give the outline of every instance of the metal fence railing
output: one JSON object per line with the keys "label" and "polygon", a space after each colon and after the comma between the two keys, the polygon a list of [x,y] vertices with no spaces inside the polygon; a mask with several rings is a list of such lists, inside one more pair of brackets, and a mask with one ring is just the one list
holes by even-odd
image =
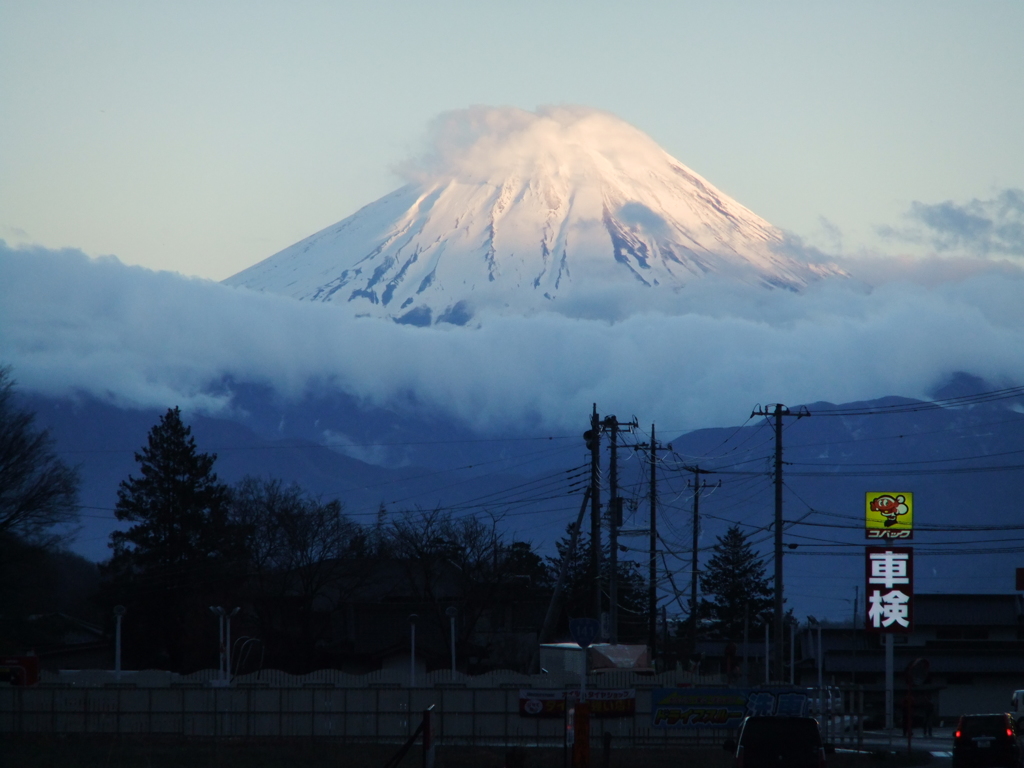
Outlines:
{"label": "metal fence railing", "polygon": [[[0,734],[97,734],[251,738],[286,737],[334,738],[349,742],[398,743],[409,737],[423,710],[434,704],[437,740],[447,744],[562,745],[566,731],[563,718],[521,717],[519,688],[338,688],[332,687],[278,688],[243,686],[228,688],[181,685],[164,688],[70,688],[50,686],[0,688]],[[671,733],[650,727],[649,691],[637,690],[636,711],[630,716],[597,720],[592,730],[600,736],[607,730],[619,744],[623,739],[632,744],[707,743],[722,739],[721,733],[706,729],[684,733]]]}
{"label": "metal fence railing", "polygon": [[[321,679],[305,682],[238,680],[231,686],[210,685],[210,681],[175,679],[164,685],[56,683],[52,680],[33,687],[0,686],[0,734],[79,734],[144,735],[215,738],[323,738],[355,743],[401,743],[410,737],[425,709],[434,706],[434,730],[439,744],[563,746],[566,731],[564,719],[523,716],[519,690],[533,687],[574,692],[577,685],[547,676],[509,676],[502,682],[491,680],[453,681],[449,676],[447,681],[434,681],[430,687],[411,688],[392,682],[367,680],[357,687]],[[652,723],[652,690],[679,687],[693,691],[708,682],[628,675],[588,682],[588,689],[597,691],[621,686],[636,691],[633,712],[592,722],[591,735],[597,744],[607,731],[617,746],[718,745],[731,734],[721,728],[655,728]],[[843,691],[843,711],[818,715],[825,740],[842,746],[862,743],[863,696],[856,691]]]}

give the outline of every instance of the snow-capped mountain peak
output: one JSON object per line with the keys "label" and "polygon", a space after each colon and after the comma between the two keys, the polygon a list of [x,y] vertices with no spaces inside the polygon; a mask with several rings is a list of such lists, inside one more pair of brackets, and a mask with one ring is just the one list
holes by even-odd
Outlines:
{"label": "snow-capped mountain peak", "polygon": [[534,112],[480,107],[443,116],[435,127],[432,153],[403,169],[409,183],[334,225],[227,279],[228,284],[348,306],[355,315],[372,315],[418,325],[463,324],[480,311],[523,314],[547,310],[573,316],[603,316],[613,319],[654,306],[685,305],[684,287],[710,273],[768,287],[800,290],[811,281],[839,270],[797,260],[782,253],[783,234],[669,155],[645,134],[608,113],[582,108],[547,108]]}

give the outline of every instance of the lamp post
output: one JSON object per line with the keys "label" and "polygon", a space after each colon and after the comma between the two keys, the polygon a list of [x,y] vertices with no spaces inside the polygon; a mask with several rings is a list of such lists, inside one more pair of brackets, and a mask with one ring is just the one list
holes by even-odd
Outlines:
{"label": "lamp post", "polygon": [[822,634],[822,628],[820,623],[818,623],[817,628],[818,667],[818,686],[821,693],[820,695],[823,696],[823,657]]}
{"label": "lamp post", "polygon": [[410,687],[415,687],[416,683],[415,652],[415,636],[416,622],[418,618],[417,614],[414,613],[409,616],[411,635],[410,669]]}
{"label": "lamp post", "polygon": [[219,606],[210,606],[211,612],[218,616],[219,638],[219,674],[218,679],[223,680],[225,676],[225,639],[224,634],[226,613],[223,607]]}
{"label": "lamp post", "polygon": [[235,607],[231,612],[227,614],[225,618],[226,628],[226,643],[225,647],[226,661],[226,679],[230,684],[231,676],[231,618],[239,613],[241,607]]}
{"label": "lamp post", "polygon": [[456,672],[456,638],[455,621],[457,614],[457,610],[455,606],[451,606],[446,609],[446,614],[450,620],[451,654],[451,671],[453,680]]}
{"label": "lamp post", "polygon": [[219,668],[221,685],[228,684],[230,677],[230,619],[239,613],[241,607],[236,607],[229,612],[223,606],[210,606],[211,612],[218,616],[219,624]]}
{"label": "lamp post", "polygon": [[122,652],[121,633],[122,619],[126,612],[126,608],[122,605],[116,605],[113,609],[116,622],[115,637],[115,679],[120,682],[121,676],[121,650]]}
{"label": "lamp post", "polygon": [[795,655],[796,633],[796,624],[795,622],[790,625],[790,668],[789,683],[792,687],[795,683]]}
{"label": "lamp post", "polygon": [[813,616],[808,616],[808,624],[817,628],[817,653],[818,679],[818,703],[821,714],[824,714],[823,686],[823,657],[821,627],[820,622]]}
{"label": "lamp post", "polygon": [[770,651],[769,626],[767,621],[764,626],[765,637],[764,641],[765,653],[764,662],[765,660],[765,668],[764,679],[765,685],[768,685],[770,681]]}

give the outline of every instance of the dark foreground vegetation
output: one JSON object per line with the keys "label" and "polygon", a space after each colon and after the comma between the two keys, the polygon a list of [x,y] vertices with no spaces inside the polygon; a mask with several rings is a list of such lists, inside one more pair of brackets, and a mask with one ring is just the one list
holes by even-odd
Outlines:
{"label": "dark foreground vegetation", "polygon": [[[67,551],[78,518],[76,470],[64,464],[47,432],[34,427],[34,415],[17,403],[9,369],[0,366],[0,656],[37,655],[44,670],[113,666],[113,634],[120,630],[123,669],[163,669],[185,674],[231,661],[231,675],[271,668],[297,674],[332,668],[357,674],[375,671],[410,648],[412,623],[417,626],[417,651],[430,670],[449,666],[453,650],[462,671],[477,674],[494,669],[535,670],[537,638],[568,638],[568,617],[594,614],[595,584],[616,581],[619,642],[654,645],[646,565],[622,557],[613,562],[607,540],[596,554],[587,532],[570,525],[554,557],[542,558],[534,543],[509,536],[499,516],[461,514],[459,509],[381,511],[372,523],[351,520],[339,499],[324,500],[274,478],[247,477],[232,487],[219,481],[214,469],[217,455],[200,452],[178,408],[167,409],[134,456],[140,468],[120,483],[113,515],[122,525],[110,535],[111,559],[97,566]],[[737,526],[719,540],[702,574],[704,597],[696,607],[703,633],[715,639],[733,640],[746,628],[755,635],[773,605],[764,563]],[[676,622],[675,632],[665,625],[659,656],[668,669],[693,649],[696,624]],[[81,514],[106,514],[108,510],[91,509]],[[582,471],[570,477],[583,484]],[[218,659],[219,647],[232,653]]]}

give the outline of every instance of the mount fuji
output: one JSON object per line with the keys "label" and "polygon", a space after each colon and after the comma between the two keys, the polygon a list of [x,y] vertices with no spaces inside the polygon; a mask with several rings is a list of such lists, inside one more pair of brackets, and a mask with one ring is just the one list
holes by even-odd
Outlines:
{"label": "mount fuji", "polygon": [[753,285],[799,291],[821,277],[844,274],[832,265],[802,261],[786,253],[784,233],[736,202],[660,148],[651,138],[611,114],[584,108],[545,108],[536,112],[478,107],[441,118],[435,127],[433,152],[404,171],[408,184],[346,218],[224,281],[228,285],[347,306],[355,316],[373,316],[411,325],[465,324],[482,311],[521,315],[550,311],[569,316],[615,319],[654,306],[675,313],[686,307],[685,288],[706,276],[716,275]]}

